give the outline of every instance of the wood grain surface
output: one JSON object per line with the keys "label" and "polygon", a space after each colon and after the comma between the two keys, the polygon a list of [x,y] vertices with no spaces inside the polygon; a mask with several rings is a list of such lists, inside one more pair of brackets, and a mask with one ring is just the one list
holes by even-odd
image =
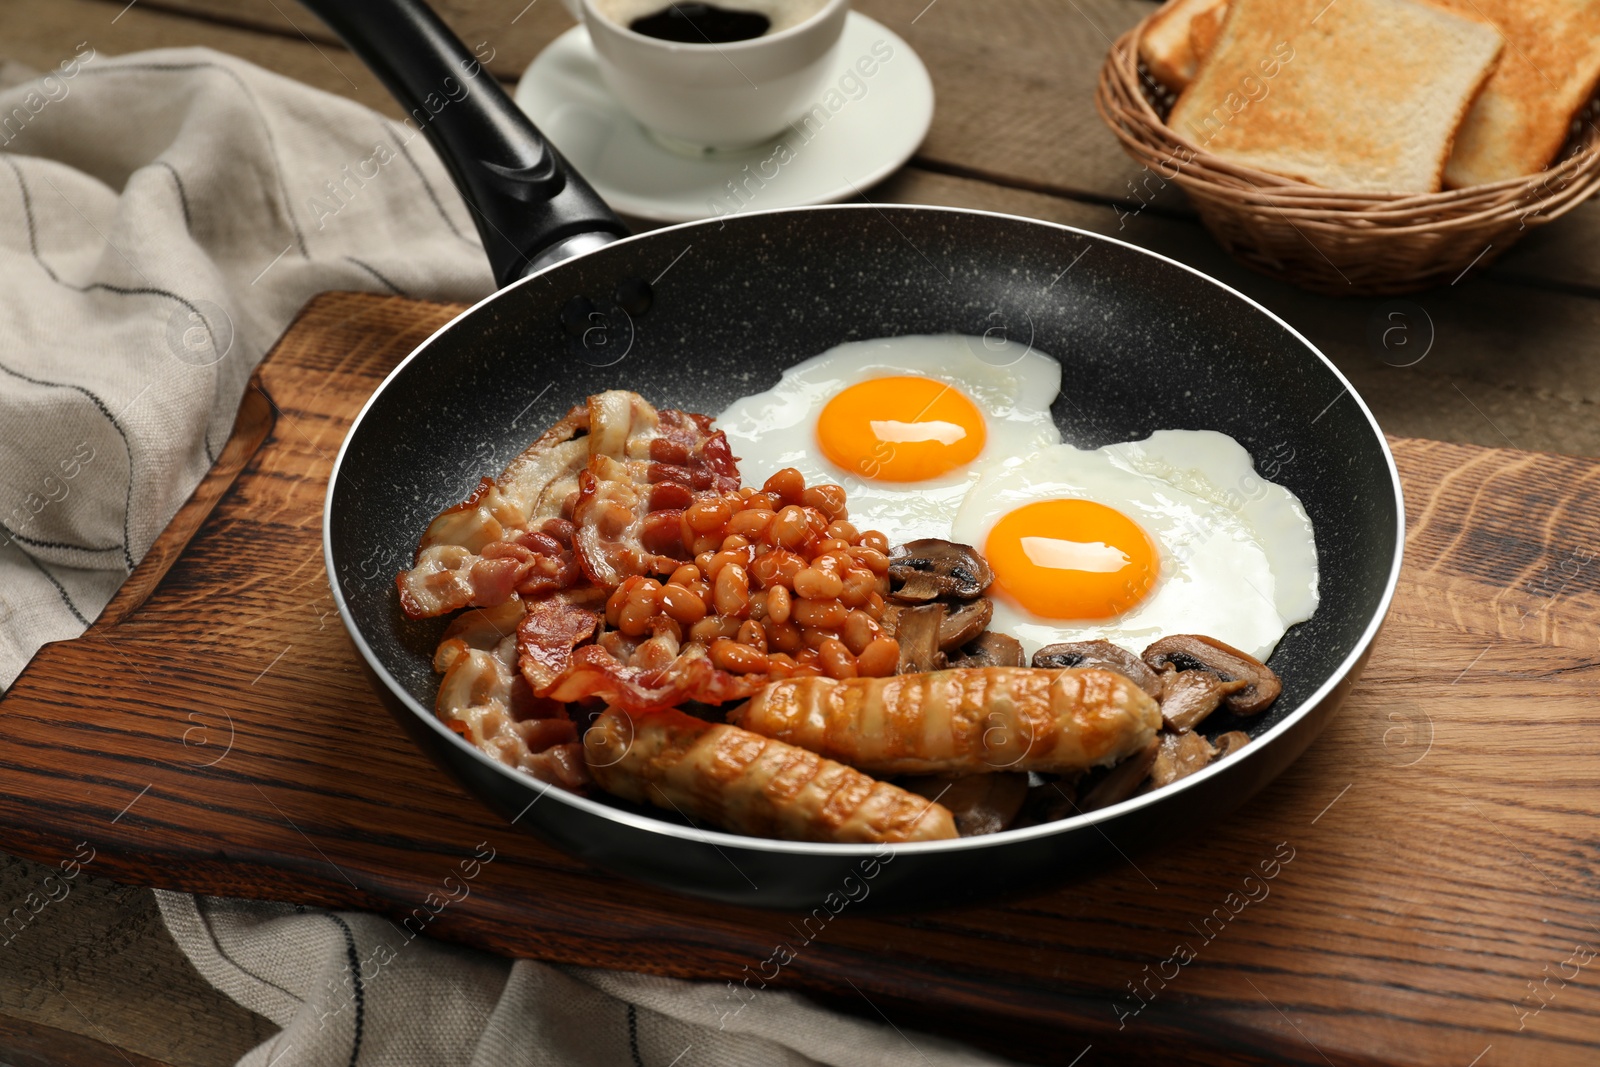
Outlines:
{"label": "wood grain surface", "polygon": [[[450,783],[408,742],[368,690],[332,605],[321,566],[319,521],[329,464],[352,414],[388,368],[457,309],[380,297],[333,293],[314,302],[259,370],[275,416],[262,444],[232,482],[213,477],[190,507],[210,513],[160,582],[132,582],[86,638],[45,648],[0,704],[0,834],[10,850],[53,865],[91,841],[96,872],[133,883],[425,915],[427,933],[511,954],[738,983],[786,943],[798,951],[774,982],[901,1025],[950,1033],[1032,1062],[1065,1063],[1089,1044],[1103,1057],[1162,1054],[1193,1062],[1466,1064],[1489,1048],[1480,1063],[1594,1063],[1600,1042],[1594,831],[1600,754],[1592,738],[1600,639],[1600,463],[1583,459],[1406,440],[1394,442],[1408,490],[1408,562],[1394,610],[1362,682],[1326,736],[1278,782],[1203,839],[1170,843],[1048,892],[986,906],[895,916],[848,910],[803,946],[793,916],[703,904],[596,873],[512,830]],[[482,843],[495,850],[465,898],[432,916],[423,900]],[[260,433],[256,402],[247,400],[241,438]]]}

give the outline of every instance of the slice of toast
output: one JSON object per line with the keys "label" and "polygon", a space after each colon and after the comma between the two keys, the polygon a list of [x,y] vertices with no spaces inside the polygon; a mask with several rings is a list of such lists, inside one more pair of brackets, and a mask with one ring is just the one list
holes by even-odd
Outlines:
{"label": "slice of toast", "polygon": [[1202,18],[1226,7],[1226,0],[1170,0],[1149,19],[1142,36],[1139,47],[1140,57],[1155,78],[1172,91],[1179,92],[1189,84],[1196,72],[1197,58],[1191,47],[1191,23],[1197,18]]}
{"label": "slice of toast", "polygon": [[1461,16],[1423,0],[1233,0],[1214,49],[1176,103],[1168,120],[1173,129],[1218,156],[1270,172],[1335,189],[1413,193],[1438,191],[1457,128],[1496,64],[1501,48],[1501,34],[1485,21]]}
{"label": "slice of toast", "polygon": [[1437,0],[1451,10],[1488,19],[1505,35],[1505,46],[1498,66],[1465,118],[1444,173],[1444,185],[1459,188],[1536,173],[1552,161],[1568,137],[1573,118],[1588,104],[1600,79],[1600,0]]}
{"label": "slice of toast", "polygon": [[1190,20],[1189,29],[1190,50],[1195,60],[1196,69],[1205,62],[1214,47],[1229,8],[1226,2],[1217,2],[1207,9],[1196,13]]}

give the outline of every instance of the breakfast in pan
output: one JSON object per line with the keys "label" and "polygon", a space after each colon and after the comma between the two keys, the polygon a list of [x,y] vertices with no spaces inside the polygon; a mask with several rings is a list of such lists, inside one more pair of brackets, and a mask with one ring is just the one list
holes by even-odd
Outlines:
{"label": "breakfast in pan", "polygon": [[1061,364],[1026,345],[944,334],[848,343],[789,368],[771,390],[742,398],[716,416],[661,408],[625,389],[598,392],[547,429],[504,469],[427,525],[411,567],[396,576],[400,608],[411,619],[452,615],[435,652],[438,716],[479,750],[542,781],[576,792],[599,791],[741,834],[823,842],[894,842],[950,839],[1056,820],[1166,786],[1238,750],[1249,738],[1239,729],[1202,729],[1265,711],[1282,688],[1265,661],[1286,629],[1317,610],[1317,555],[1310,521],[1294,494],[1256,474],[1249,453],[1223,433],[1177,429],[1090,451],[1063,443],[1049,408],[1061,388]]}

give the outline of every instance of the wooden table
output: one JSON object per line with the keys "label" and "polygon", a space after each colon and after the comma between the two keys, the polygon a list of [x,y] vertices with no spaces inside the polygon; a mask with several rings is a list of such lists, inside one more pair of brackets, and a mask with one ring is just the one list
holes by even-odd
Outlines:
{"label": "wooden table", "polygon": [[[1086,995],[1081,1013],[1035,1014],[1033,1035],[967,1022],[972,1039],[1014,1051],[1054,1032],[1063,1064],[1089,1044],[1111,1057],[1143,1048],[1200,1061],[1222,1033],[1234,1059],[1317,1062],[1593,1062],[1600,1007],[1592,965],[1540,1001],[1523,998],[1580,945],[1597,946],[1593,837],[1570,829],[1595,814],[1591,774],[1578,774],[1572,728],[1594,718],[1594,564],[1566,589],[1554,578],[1599,551],[1596,527],[1576,521],[1592,466],[1410,444],[1401,450],[1439,485],[1443,511],[1499,521],[1495,536],[1474,539],[1422,512],[1424,573],[1448,577],[1411,591],[1424,610],[1393,617],[1367,679],[1396,699],[1355,701],[1327,737],[1264,798],[1305,826],[1271,900],[1254,905],[1149,1008],[1120,1031],[1108,1002],[1090,996],[1170,957],[1172,936],[1230,892],[1232,873],[1270,856],[1277,842],[1233,836],[1214,872],[1199,873],[1161,852],[1102,880],[1103,900],[1086,894],[1038,919],[1050,940],[1093,942],[1108,923],[1130,932],[1122,952],[1059,957],[1051,966]],[[1392,367],[1366,338],[1383,302],[1316,299],[1240,270],[1220,255],[1174,189],[1135,199],[1134,170],[1091,111],[1091,84],[1108,41],[1151,7],[1140,0],[865,1],[858,6],[905,36],[929,64],[940,99],[934,127],[914,163],[869,194],[874,200],[984,207],[1071,223],[1153,247],[1240,286],[1301,329],[1342,367],[1393,434],[1600,456],[1600,367],[1590,358],[1599,317],[1600,263],[1585,254],[1600,233],[1600,207],[1591,205],[1527,241],[1481,278],[1412,298],[1434,325],[1428,357],[1410,368]],[[272,1029],[205,987],[162,935],[145,895],[91,880],[56,911],[57,930],[19,941],[0,973],[0,1060],[21,1063],[97,1062],[108,1057],[178,1064],[225,1063]],[[12,57],[45,69],[86,38],[107,54],[168,45],[207,44],[396,114],[377,82],[302,10],[267,0],[142,0],[134,7],[91,0],[13,3],[0,10],[0,37]],[[466,39],[494,43],[494,72],[510,80],[568,23],[559,5],[460,1],[440,6]],[[1038,950],[972,912],[914,919],[935,938],[959,930],[975,950],[1026,961]],[[19,860],[0,865],[0,900],[17,895],[42,872]],[[839,952],[867,956],[881,947],[867,926],[840,929]],[[907,1002],[880,1005],[907,1025],[938,1025]],[[1374,802],[1395,780],[1416,790],[1411,804]],[[1359,1017],[1350,1016],[1352,981],[1370,983]],[[1290,944],[1279,931],[1321,924],[1321,934]],[[173,992],[159,1001],[129,991],[154,980]],[[1449,901],[1429,892],[1435,882],[1470,888]],[[1535,513],[1506,515],[1502,504],[1515,496]],[[1453,684],[1445,704],[1430,703],[1440,681]],[[1543,521],[1564,500],[1571,510],[1552,524]]]}

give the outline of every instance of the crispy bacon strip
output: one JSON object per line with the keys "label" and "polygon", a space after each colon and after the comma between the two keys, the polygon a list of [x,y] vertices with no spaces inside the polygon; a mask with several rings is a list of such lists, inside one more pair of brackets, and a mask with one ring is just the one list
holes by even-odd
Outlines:
{"label": "crispy bacon strip", "polygon": [[654,635],[638,643],[611,631],[598,643],[588,643],[600,627],[603,616],[603,595],[593,590],[572,590],[533,601],[517,632],[517,652],[522,674],[534,695],[566,703],[597,697],[616,707],[640,713],[674,707],[685,702],[721,703],[748,698],[766,682],[765,675],[738,675],[713,667],[702,644],[681,645],[663,620]]}
{"label": "crispy bacon strip", "polygon": [[441,512],[424,532],[413,567],[396,577],[402,610],[411,618],[433,617],[468,606],[491,607],[505,602],[515,593],[531,595],[569,587],[582,577],[572,547],[572,525],[561,517],[569,498],[575,498],[578,476],[588,461],[588,442],[581,435],[589,425],[589,409],[577,406],[512,461],[498,479],[483,478],[468,499]]}
{"label": "crispy bacon strip", "polygon": [[728,725],[710,723],[674,710],[632,717],[610,709],[596,720],[584,737],[585,754],[596,782],[614,795],[704,819],[732,832],[794,840],[837,842],[899,842],[955,838],[957,832],[950,812],[936,803],[803,749]]}
{"label": "crispy bacon strip", "polygon": [[516,635],[525,610],[521,600],[512,600],[492,608],[467,611],[452,622],[434,656],[434,667],[444,673],[436,701],[436,711],[447,724],[484,752],[543,781],[577,791],[589,782],[574,724],[560,703],[538,698],[516,671]]}
{"label": "crispy bacon strip", "polygon": [[670,572],[688,555],[680,536],[682,512],[702,493],[737,491],[739,474],[724,434],[712,430],[710,417],[667,409],[658,411],[636,394],[613,390],[589,398],[589,463],[577,479],[579,493],[573,512],[577,558],[593,584],[610,590],[628,576]]}

